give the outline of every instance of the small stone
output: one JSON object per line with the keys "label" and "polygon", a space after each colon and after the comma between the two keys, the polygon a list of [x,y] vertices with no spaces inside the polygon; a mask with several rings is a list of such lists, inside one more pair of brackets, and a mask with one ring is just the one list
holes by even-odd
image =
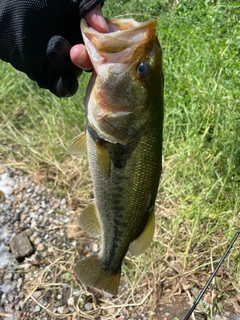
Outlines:
{"label": "small stone", "polygon": [[93,246],[93,252],[98,252],[98,244],[94,243]]}
{"label": "small stone", "polygon": [[39,312],[41,309],[39,305],[36,305],[33,311],[34,312]]}
{"label": "small stone", "polygon": [[3,280],[12,280],[13,276],[14,275],[10,272],[8,272],[4,274]]}
{"label": "small stone", "polygon": [[17,282],[19,282],[17,284],[17,288],[20,289],[22,284],[22,278],[19,278]]}
{"label": "small stone", "polygon": [[92,303],[89,303],[89,302],[85,304],[84,307],[86,311],[89,311],[93,309]]}
{"label": "small stone", "polygon": [[20,299],[23,299],[25,296],[23,292],[19,292],[19,295],[18,295]]}
{"label": "small stone", "polygon": [[14,298],[12,295],[8,297],[8,301],[11,302],[15,299]]}
{"label": "small stone", "polygon": [[74,301],[73,297],[70,297],[70,299],[69,297],[67,301],[68,305],[73,306],[74,305]]}
{"label": "small stone", "polygon": [[240,316],[237,315],[236,314],[232,320],[240,320]]}
{"label": "small stone", "polygon": [[65,305],[63,313],[67,314],[68,313],[70,312],[69,308],[66,306]]}
{"label": "small stone", "polygon": [[41,207],[42,209],[46,209],[47,208],[47,204],[43,201],[41,203]]}
{"label": "small stone", "polygon": [[60,300],[62,299],[62,295],[60,293],[58,296],[57,294],[57,299]]}
{"label": "small stone", "polygon": [[23,310],[25,303],[24,301],[20,301],[18,305],[18,310]]}
{"label": "small stone", "polygon": [[4,311],[7,313],[12,314],[13,310],[12,309],[13,306],[10,304],[6,304],[4,307]]}
{"label": "small stone", "polygon": [[34,246],[35,244],[37,247],[38,243],[39,245],[42,240],[40,237],[36,237],[34,240]]}
{"label": "small stone", "polygon": [[57,307],[55,308],[61,307],[61,303],[62,302],[59,301],[55,302],[54,306]]}
{"label": "small stone", "polygon": [[36,211],[40,208],[40,204],[38,202],[36,205],[35,203],[34,210]]}
{"label": "small stone", "polygon": [[62,206],[66,204],[66,199],[64,197],[62,200],[61,198],[60,205],[61,206]]}
{"label": "small stone", "polygon": [[80,296],[81,294],[80,290],[76,289],[75,290],[74,289],[72,293],[73,295],[74,296]]}
{"label": "small stone", "polygon": [[43,251],[44,249],[44,245],[41,243],[39,243],[36,248],[37,251]]}
{"label": "small stone", "polygon": [[32,296],[36,299],[37,299],[42,295],[42,291],[40,290],[36,290],[38,291],[33,292]]}
{"label": "small stone", "polygon": [[32,229],[28,229],[30,228],[27,229],[24,231],[27,237],[28,236],[29,237],[33,234],[34,230]]}
{"label": "small stone", "polygon": [[57,312],[60,314],[63,314],[64,308],[66,307],[62,306],[57,308]]}
{"label": "small stone", "polygon": [[16,259],[21,259],[31,255],[34,251],[33,247],[25,233],[21,233],[15,236],[14,236],[10,242],[10,246],[12,253]]}

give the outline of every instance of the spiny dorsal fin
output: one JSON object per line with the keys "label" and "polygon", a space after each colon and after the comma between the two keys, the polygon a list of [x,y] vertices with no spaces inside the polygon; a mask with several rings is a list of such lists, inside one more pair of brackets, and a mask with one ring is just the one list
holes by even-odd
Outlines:
{"label": "spiny dorsal fin", "polygon": [[72,140],[70,145],[67,149],[67,153],[73,155],[77,156],[81,156],[85,154],[87,150],[86,135],[85,131],[83,132],[77,136]]}
{"label": "spiny dorsal fin", "polygon": [[139,237],[132,242],[129,247],[129,252],[131,256],[138,256],[142,254],[150,245],[154,234],[155,224],[155,215],[154,210],[153,210],[150,215],[146,226],[145,228]]}
{"label": "spiny dorsal fin", "polygon": [[78,223],[81,228],[88,234],[94,237],[101,235],[101,227],[98,219],[98,215],[97,208],[95,202],[94,202],[92,203],[91,203],[84,209],[83,210],[78,218]]}

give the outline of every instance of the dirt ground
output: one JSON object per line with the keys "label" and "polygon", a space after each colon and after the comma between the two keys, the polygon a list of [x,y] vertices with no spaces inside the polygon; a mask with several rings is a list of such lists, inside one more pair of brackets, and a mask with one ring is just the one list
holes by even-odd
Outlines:
{"label": "dirt ground", "polygon": [[[155,319],[168,320],[172,320],[176,318],[180,320],[184,320],[186,316],[191,308],[193,304],[194,303],[190,304],[188,301],[188,297],[187,296],[183,294],[183,295],[176,296],[172,298],[170,303],[160,304],[155,310]],[[226,301],[223,308],[224,312],[219,313],[219,310],[213,310],[214,314],[212,319],[230,319],[232,320],[236,314],[232,307]],[[197,307],[194,313],[195,320],[198,320],[207,319],[206,313],[201,312]],[[206,305],[206,309],[208,306],[209,312],[210,310],[210,305]],[[189,319],[194,319],[193,316]]]}

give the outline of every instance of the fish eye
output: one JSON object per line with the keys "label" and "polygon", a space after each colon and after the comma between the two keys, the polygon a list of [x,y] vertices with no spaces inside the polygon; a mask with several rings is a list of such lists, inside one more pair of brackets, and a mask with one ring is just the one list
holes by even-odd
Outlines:
{"label": "fish eye", "polygon": [[144,62],[140,62],[137,66],[136,71],[137,71],[137,75],[141,78],[144,78],[148,76],[149,72],[149,66],[148,64]]}

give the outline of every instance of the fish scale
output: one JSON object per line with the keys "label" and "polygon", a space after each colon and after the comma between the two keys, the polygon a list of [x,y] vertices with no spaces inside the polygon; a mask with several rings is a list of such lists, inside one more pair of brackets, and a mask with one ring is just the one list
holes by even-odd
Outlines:
{"label": "fish scale", "polygon": [[102,34],[89,28],[83,19],[81,23],[82,32],[86,47],[94,68],[93,74],[88,86],[85,101],[85,107],[87,123],[86,131],[73,140],[68,152],[77,155],[83,154],[87,150],[90,170],[92,178],[95,201],[83,210],[79,218],[79,224],[83,230],[92,235],[100,235],[102,243],[100,252],[77,262],[74,269],[77,279],[86,285],[95,287],[117,295],[119,285],[123,260],[128,251],[133,256],[137,256],[143,253],[149,246],[153,238],[155,217],[154,208],[161,172],[163,107],[163,87],[162,52],[155,34],[156,22],[152,21],[139,23],[131,19],[108,20],[110,33]]}

